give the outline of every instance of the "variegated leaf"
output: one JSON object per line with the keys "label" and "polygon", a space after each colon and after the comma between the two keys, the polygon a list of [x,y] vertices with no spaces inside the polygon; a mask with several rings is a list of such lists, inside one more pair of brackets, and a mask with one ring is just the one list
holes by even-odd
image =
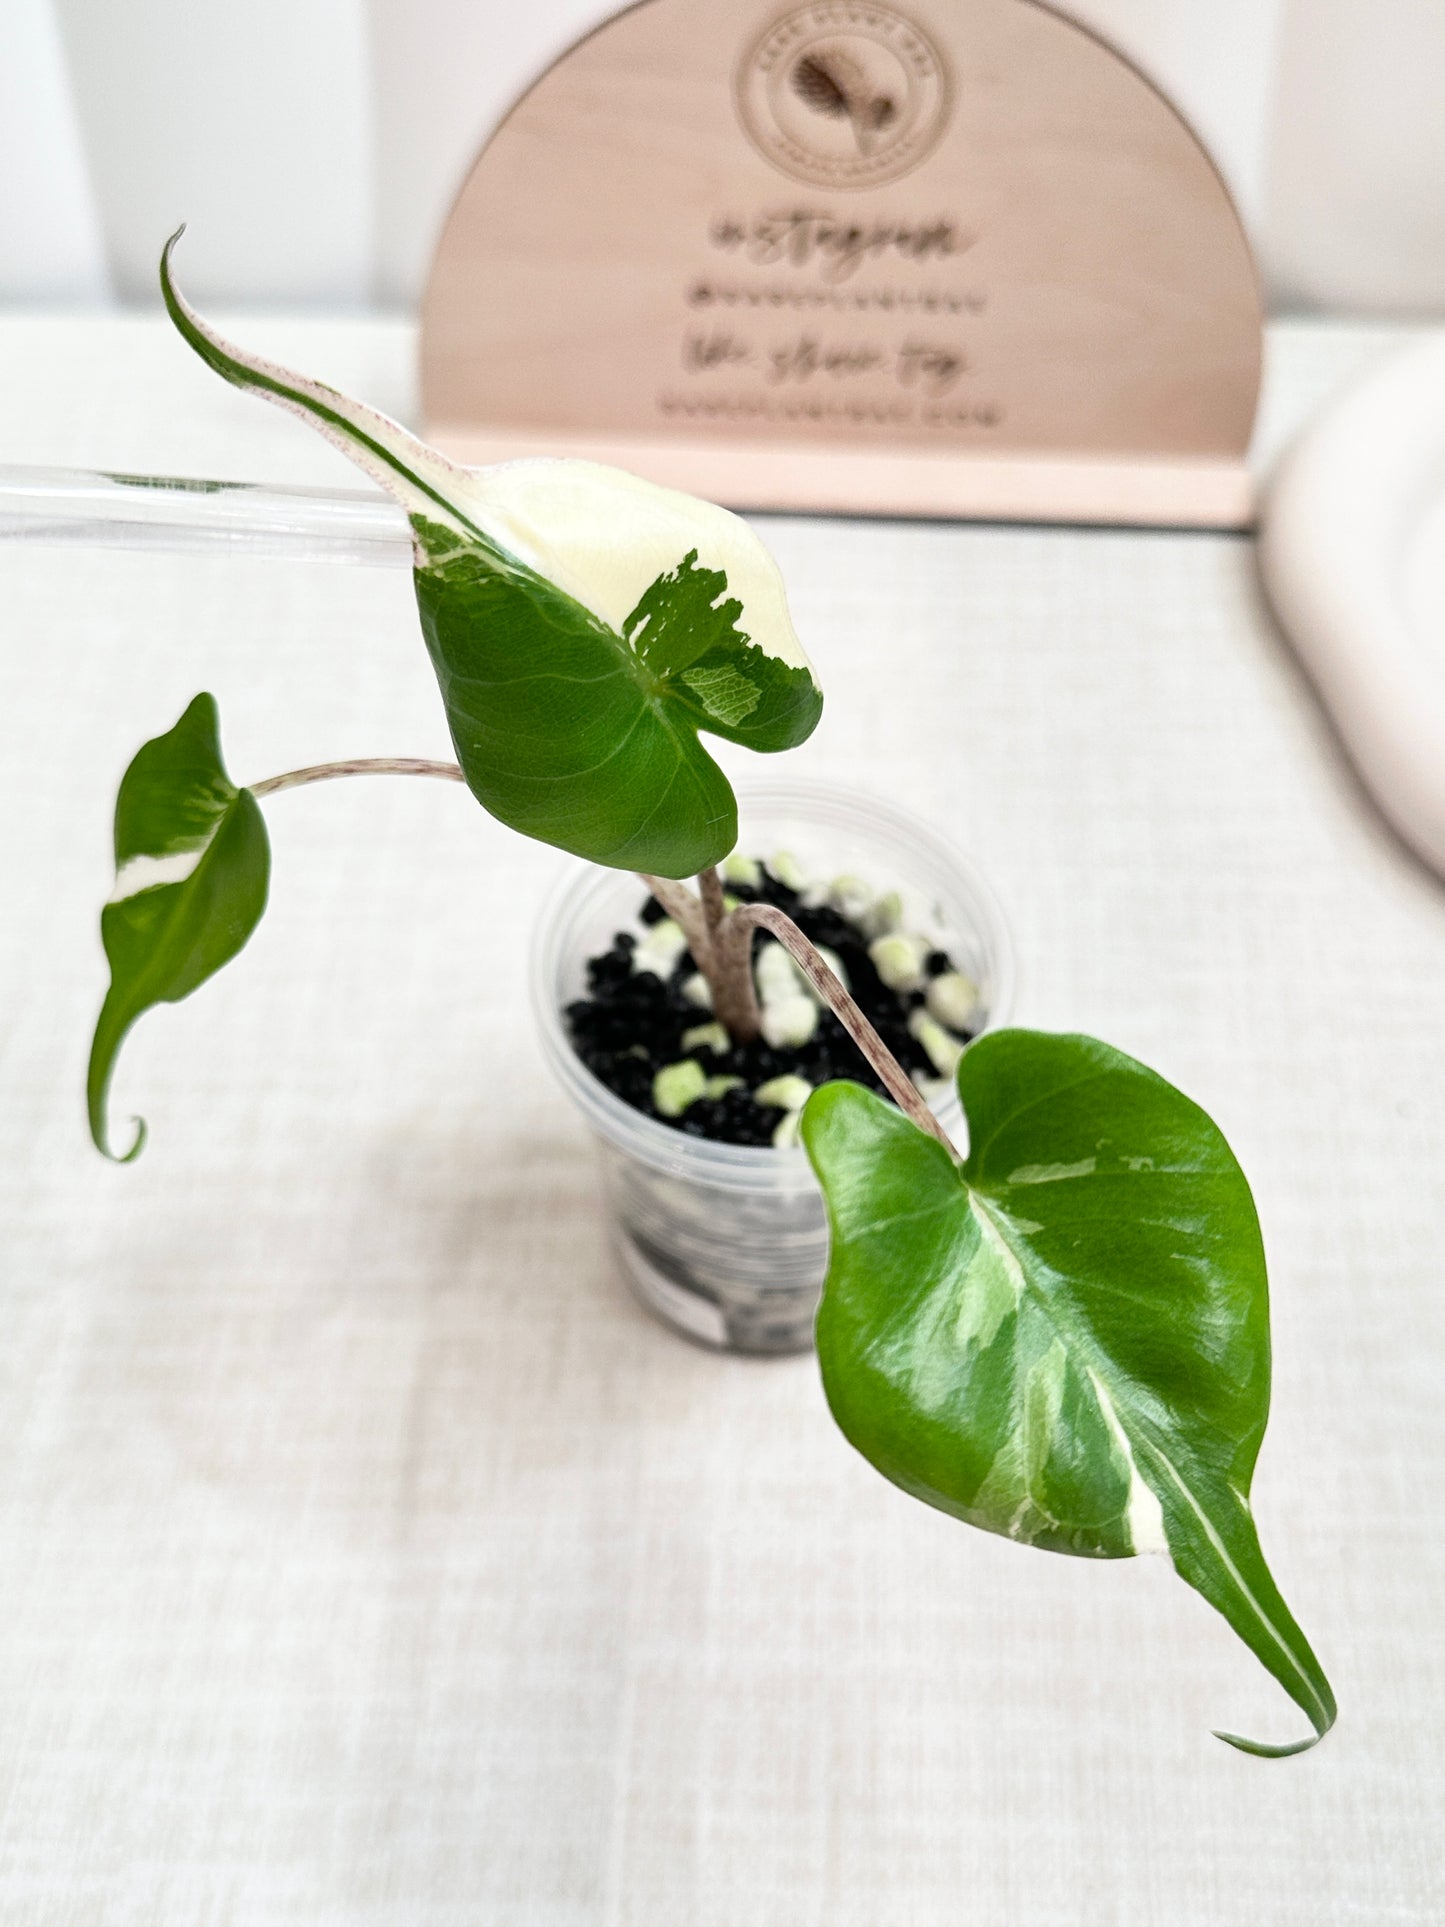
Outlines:
{"label": "variegated leaf", "polygon": [[[117,883],[101,917],[101,932],[113,979],[97,1021],[89,1064],[87,1095],[90,1130],[97,1148],[111,1157],[106,1112],[109,1086],[120,1045],[138,1017],[158,1003],[180,1001],[229,961],[245,944],[265,908],[269,876],[269,846],[259,807],[250,791],[233,786],[222,763],[215,700],[207,693],[195,697],[173,729],[143,745],[123,777],[116,804],[114,842]],[[144,1144],[144,1123],[137,1119],[134,1142],[120,1161],[134,1159]]]}
{"label": "variegated leaf", "polygon": [[[1250,1189],[1220,1131],[1200,1108],[1144,1066],[1094,1039],[1014,1030],[985,1035],[964,1054],[957,1075],[971,1146],[961,1168],[939,1142],[859,1085],[835,1082],[813,1094],[801,1130],[827,1200],[833,1242],[816,1339],[832,1414],[853,1444],[886,1476],[917,1497],[979,1527],[1046,1549],[1103,1558],[1157,1550],[1218,1610],[1307,1715],[1320,1738],[1335,1718],[1335,1700],[1318,1662],[1275,1585],[1259,1547],[1248,1494],[1268,1411],[1270,1368],[1265,1258]],[[1273,1747],[1220,1734],[1240,1749],[1273,1755],[1300,1751],[1314,1739]]]}
{"label": "variegated leaf", "polygon": [[511,827],[602,864],[680,878],[719,861],[737,841],[736,802],[725,776],[697,738],[701,730],[764,753],[793,747],[811,734],[821,711],[821,694],[793,629],[777,565],[746,524],[723,509],[595,463],[530,459],[472,471],[455,465],[384,416],[328,387],[224,343],[178,294],[169,270],[174,236],[162,259],[161,282],[169,313],[185,339],[224,379],[278,403],[310,423],[401,503],[412,519],[419,612],[462,768],[474,795]]}

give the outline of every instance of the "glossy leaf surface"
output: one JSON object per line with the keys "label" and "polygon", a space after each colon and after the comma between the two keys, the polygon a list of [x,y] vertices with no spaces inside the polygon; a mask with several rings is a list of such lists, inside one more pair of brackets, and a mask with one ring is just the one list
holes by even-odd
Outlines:
{"label": "glossy leaf surface", "polygon": [[[229,961],[245,944],[264,910],[269,878],[269,846],[260,810],[251,792],[232,785],[221,760],[215,699],[206,693],[196,697],[171,731],[144,744],[126,771],[117,798],[114,838],[117,885],[102,913],[100,931],[113,978],[97,1022],[90,1058],[87,1093],[90,1130],[98,1149],[111,1157],[106,1116],[108,1090],[120,1046],[135,1020],[158,1003],[180,1001]],[[138,1119],[135,1138],[123,1161],[137,1156],[144,1142],[144,1125]]]}
{"label": "glossy leaf surface", "polygon": [[732,787],[698,738],[700,730],[764,753],[805,741],[820,716],[822,696],[791,624],[780,576],[767,550],[742,520],[717,507],[595,463],[532,459],[472,470],[455,465],[389,419],[330,388],[224,343],[184,302],[169,276],[171,241],[161,264],[162,287],[171,317],[187,341],[225,379],[274,401],[308,421],[400,502],[412,519],[419,612],[461,767],[476,798],[503,823],[598,863],[674,877],[695,874],[731,852],[738,832]]}
{"label": "glossy leaf surface", "polygon": [[[860,1085],[836,1082],[816,1091],[803,1116],[803,1137],[827,1199],[833,1245],[816,1335],[829,1406],[846,1436],[887,1477],[919,1498],[979,1527],[1046,1549],[1102,1558],[1165,1550],[1179,1573],[1217,1609],[1324,1735],[1336,1713],[1328,1681],[1267,1571],[1249,1505],[1250,1483],[1268,1412],[1270,1369],[1266,1266],[1249,1186],[1219,1130],[1199,1107],[1144,1066],[1092,1038],[1014,1030],[987,1034],[967,1050],[957,1072],[971,1148],[960,1168],[943,1146]],[[1314,1739],[1275,1748],[1221,1734],[1239,1748],[1270,1754],[1300,1751]]]}

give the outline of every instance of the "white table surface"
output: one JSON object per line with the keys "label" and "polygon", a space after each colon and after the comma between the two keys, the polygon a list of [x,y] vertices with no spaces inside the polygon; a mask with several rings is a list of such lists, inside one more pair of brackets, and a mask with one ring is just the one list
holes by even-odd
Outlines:
{"label": "white table surface", "polygon": [[[1339,1691],[1339,1728],[1307,1757],[1262,1764],[1221,1747],[1210,1726],[1287,1738],[1302,1722],[1214,1615],[1157,1560],[1093,1566],[970,1533],[886,1486],[829,1427],[811,1359],[749,1363],[692,1350],[636,1310],[608,1263],[583,1131],[545,1075],[524,1011],[525,928],[558,863],[438,784],[341,784],[276,800],[273,908],[245,957],[188,1004],[146,1018],[121,1060],[116,1114],[147,1113],[152,1143],[132,1169],[102,1164],[83,1133],[82,1068],[105,976],[96,931],[115,782],[129,755],[204,686],[218,693],[231,771],[243,780],[335,755],[448,752],[403,575],[322,565],[31,549],[0,552],[0,837],[0,1918],[9,1923],[678,1927],[1420,1922],[1445,1920],[1445,1552],[1438,1470],[1445,1461],[1445,894],[1377,826],[1259,601],[1248,543],[1221,537],[780,520],[766,524],[830,700],[820,732],[788,767],[894,794],[974,853],[1005,903],[1023,956],[1022,1020],[1095,1031],[1157,1066],[1216,1114],[1255,1183],[1272,1263],[1277,1382],[1255,1493],[1267,1554]],[[0,459],[354,485],[350,470],[302,428],[211,378],[156,320],[0,322]],[[409,408],[410,332],[397,323],[250,320],[245,337],[395,411]],[[1315,326],[1275,334],[1266,445],[1381,337]]]}

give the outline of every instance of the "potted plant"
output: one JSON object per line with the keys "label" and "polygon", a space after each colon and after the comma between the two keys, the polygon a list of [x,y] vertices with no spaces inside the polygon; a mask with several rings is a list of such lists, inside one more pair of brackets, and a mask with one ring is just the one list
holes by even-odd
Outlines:
{"label": "potted plant", "polygon": [[[705,1344],[757,1353],[809,1348],[830,1244],[822,1198],[798,1138],[802,1105],[817,1085],[840,1073],[883,1086],[821,994],[772,934],[762,933],[751,957],[754,1010],[740,1043],[716,1018],[714,993],[694,964],[684,927],[697,917],[677,888],[655,880],[679,915],[622,872],[578,866],[553,892],[537,927],[532,976],[535,1019],[552,1068],[587,1121],[598,1146],[616,1254],[635,1293],[665,1320]],[[797,922],[865,1009],[946,1129],[962,1131],[951,1074],[965,1038],[1002,1021],[1010,1004],[1012,971],[1007,934],[984,885],[926,826],[857,791],[775,783],[741,790],[743,852],[722,865],[723,909],[768,903]]]}
{"label": "potted plant", "polygon": [[[828,1405],[844,1434],[887,1478],[952,1515],[1025,1544],[1096,1558],[1159,1552],[1218,1610],[1309,1718],[1314,1737],[1276,1746],[1220,1735],[1245,1751],[1278,1756],[1314,1745],[1336,1713],[1328,1682],[1265,1567],[1248,1495],[1267,1416],[1270,1366],[1265,1258],[1250,1190],[1220,1131],[1200,1108],[1145,1066],[1091,1037],[980,1027],[988,913],[974,919],[967,970],[883,877],[849,901],[848,879],[808,873],[776,845],[739,852],[737,800],[699,733],[773,753],[800,743],[818,723],[822,694],[793,632],[777,570],[748,527],[720,510],[592,464],[535,461],[467,472],[349,397],[229,347],[181,299],[170,275],[171,240],[160,266],[166,307],[185,340],[219,373],[306,418],[403,504],[412,522],[419,614],[457,748],[457,765],[395,761],[317,766],[241,787],[224,770],[214,700],[198,695],[174,727],[142,748],[123,777],[115,817],[116,888],[101,917],[112,980],[96,1028],[87,1089],[92,1135],[109,1155],[108,1088],[122,1038],[144,1010],[188,995],[241,949],[265,908],[269,859],[260,801],[288,786],[375,769],[461,780],[499,820],[587,860],[609,889],[617,877],[651,920],[595,955],[591,997],[557,1008],[588,943],[555,910],[539,950],[538,993],[554,1061],[596,1107],[606,1099],[678,1145],[745,1150],[776,1172],[798,1136],[826,1210],[830,1249],[815,1338]],[[713,1174],[707,1235],[755,1256],[772,1234],[748,1191]],[[817,1080],[776,1068],[766,1053],[831,1051],[846,1032],[853,1074]],[[921,1068],[951,1071],[949,1106],[926,1101]],[[728,1064],[762,1064],[793,1086],[768,1093]],[[927,1064],[899,1063],[905,1037]],[[666,1063],[642,1032],[661,1028]],[[610,899],[593,931],[616,922]],[[679,1165],[662,1184],[698,1178]]]}

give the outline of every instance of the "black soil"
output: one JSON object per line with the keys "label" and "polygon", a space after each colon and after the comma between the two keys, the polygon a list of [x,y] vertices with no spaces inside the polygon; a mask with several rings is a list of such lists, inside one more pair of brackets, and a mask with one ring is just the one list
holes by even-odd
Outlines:
{"label": "black soil", "polygon": [[[681,986],[698,968],[685,949],[666,982],[650,971],[633,973],[631,958],[637,938],[619,931],[610,949],[588,961],[589,996],[569,1005],[565,1014],[571,1040],[580,1059],[599,1080],[635,1109],[689,1135],[744,1145],[768,1146],[783,1112],[754,1102],[752,1090],[778,1076],[796,1073],[815,1085],[845,1077],[882,1093],[882,1083],[831,1011],[824,1009],[813,1037],[803,1046],[774,1049],[763,1040],[717,1053],[708,1048],[683,1049],[682,1034],[712,1020],[712,1012],[687,1000]],[[763,866],[760,888],[728,883],[729,893],[744,902],[762,901],[781,907],[814,943],[832,950],[841,961],[852,994],[905,1071],[935,1078],[933,1063],[906,1026],[911,1011],[925,1001],[923,991],[901,993],[884,986],[868,954],[868,939],[856,924],[829,906],[810,907]],[[686,1057],[695,1057],[707,1074],[740,1076],[743,1085],[716,1099],[699,1098],[678,1118],[663,1117],[651,1101],[655,1072]],[[946,952],[933,951],[925,965],[930,977],[954,968]],[[667,914],[656,899],[648,896],[640,912],[643,922],[652,925]]]}

